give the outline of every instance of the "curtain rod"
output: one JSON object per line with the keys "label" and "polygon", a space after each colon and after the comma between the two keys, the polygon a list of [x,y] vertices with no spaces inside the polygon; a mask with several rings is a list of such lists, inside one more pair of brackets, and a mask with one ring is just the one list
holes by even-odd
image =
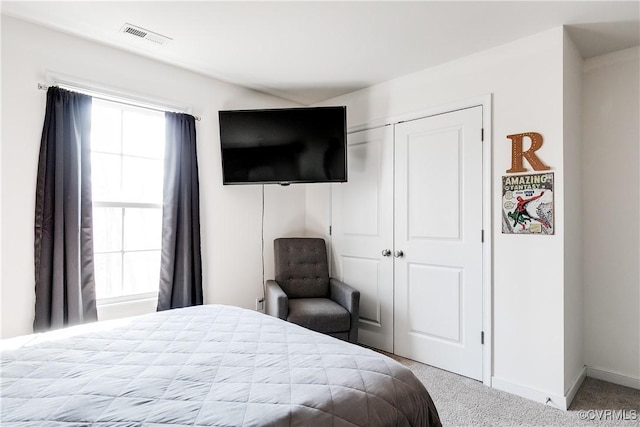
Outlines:
{"label": "curtain rod", "polygon": [[[106,96],[95,95],[89,94],[94,98],[113,102],[117,102],[122,104],[136,107],[155,111],[166,112],[173,112],[184,113],[184,111],[178,111],[170,109],[163,109],[158,107],[154,107],[147,105],[143,105],[130,101],[123,100],[117,97],[110,98]],[[38,83],[38,90],[47,90],[50,86],[42,83]],[[201,121],[201,117],[199,116],[193,115],[196,121]],[[73,90],[82,94],[82,90]],[[55,86],[60,87],[56,85],[52,85]]]}

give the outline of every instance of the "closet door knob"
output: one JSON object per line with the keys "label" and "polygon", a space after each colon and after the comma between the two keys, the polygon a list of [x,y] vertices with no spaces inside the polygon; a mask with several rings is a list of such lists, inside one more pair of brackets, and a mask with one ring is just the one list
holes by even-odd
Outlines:
{"label": "closet door knob", "polygon": [[398,250],[400,251],[396,251],[395,250],[394,255],[396,258],[400,258],[404,256],[404,254],[402,250]]}
{"label": "closet door knob", "polygon": [[392,253],[390,249],[385,249],[382,251],[382,255],[386,257],[390,256]]}

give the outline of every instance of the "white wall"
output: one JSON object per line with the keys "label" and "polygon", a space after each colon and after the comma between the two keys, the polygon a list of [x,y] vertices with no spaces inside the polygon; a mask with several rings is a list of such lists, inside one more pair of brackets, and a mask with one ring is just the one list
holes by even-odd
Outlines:
{"label": "white wall", "polygon": [[583,298],[582,255],[583,251],[582,232],[582,94],[582,74],[583,60],[576,46],[565,32],[564,36],[563,91],[563,110],[564,121],[563,125],[564,171],[564,205],[565,213],[564,218],[555,217],[557,222],[565,229],[564,247],[565,270],[564,275],[564,392],[573,396],[584,378],[584,361]]}
{"label": "white wall", "polygon": [[[397,115],[417,111],[488,94],[493,96],[492,177],[494,302],[493,385],[514,392],[533,391],[530,396],[544,402],[549,395],[559,407],[564,393],[564,247],[565,231],[561,220],[564,216],[563,121],[563,28],[552,30],[437,67],[383,83],[361,91],[327,101],[321,104],[347,105],[349,126],[355,126]],[[560,220],[554,236],[502,235],[500,219],[501,178],[510,167],[510,142],[506,135],[529,131],[541,132],[545,145],[536,153],[555,172],[555,217]],[[310,214],[324,210],[319,201],[322,197],[326,207],[329,202],[325,189],[308,187],[306,196],[307,226],[319,231],[327,229],[329,219]]]}
{"label": "white wall", "polygon": [[583,200],[584,277],[585,295],[585,361],[589,368],[589,374],[640,388],[640,270],[639,233],[640,214],[639,203],[640,159],[639,47],[585,60],[583,82]]}
{"label": "white wall", "polygon": [[[47,93],[37,89],[37,83],[45,81],[45,73],[50,72],[71,76],[115,89],[191,107],[194,113],[203,118],[197,125],[200,184],[204,295],[206,303],[222,303],[254,308],[255,299],[262,296],[261,228],[262,186],[222,186],[217,112],[221,109],[277,107],[292,106],[288,101],[221,82],[171,66],[8,17],[2,15],[2,131],[1,184],[2,274],[0,278],[1,308],[1,337],[8,337],[32,332],[34,306],[33,218],[38,153]],[[268,188],[265,222],[266,237],[296,234],[304,230],[304,188]]]}
{"label": "white wall", "polygon": [[[264,263],[265,267],[265,279],[275,279],[273,240],[280,237],[302,237],[306,236],[304,203],[305,197],[305,185],[298,185],[282,187],[275,185],[265,185],[265,201],[266,211],[269,212],[269,216],[265,218],[265,233],[264,237],[265,255]],[[284,199],[282,195],[286,195],[300,205],[293,206]]]}

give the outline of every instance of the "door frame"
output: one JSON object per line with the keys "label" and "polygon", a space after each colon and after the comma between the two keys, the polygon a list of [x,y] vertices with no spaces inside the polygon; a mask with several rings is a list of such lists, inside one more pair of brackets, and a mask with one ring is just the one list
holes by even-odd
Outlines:
{"label": "door frame", "polygon": [[[371,121],[349,127],[346,133],[351,133],[423,118],[429,117],[478,106],[482,106],[482,124],[484,131],[483,137],[482,158],[483,174],[482,181],[482,224],[484,232],[483,256],[482,265],[483,271],[482,284],[483,306],[483,322],[482,329],[484,333],[482,382],[491,388],[491,380],[493,373],[493,337],[492,333],[493,319],[493,222],[492,192],[493,188],[492,171],[493,136],[492,127],[492,93],[475,97],[430,107],[407,113],[389,116],[385,118]],[[329,224],[332,224],[331,212]],[[329,202],[331,204],[331,194]]]}

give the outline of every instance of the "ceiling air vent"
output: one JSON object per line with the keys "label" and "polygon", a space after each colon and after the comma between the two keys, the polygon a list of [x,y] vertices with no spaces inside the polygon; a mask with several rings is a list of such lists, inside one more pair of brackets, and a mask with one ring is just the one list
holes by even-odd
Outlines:
{"label": "ceiling air vent", "polygon": [[127,34],[158,44],[163,45],[167,43],[173,39],[162,35],[130,24],[129,23],[125,23],[120,31]]}

